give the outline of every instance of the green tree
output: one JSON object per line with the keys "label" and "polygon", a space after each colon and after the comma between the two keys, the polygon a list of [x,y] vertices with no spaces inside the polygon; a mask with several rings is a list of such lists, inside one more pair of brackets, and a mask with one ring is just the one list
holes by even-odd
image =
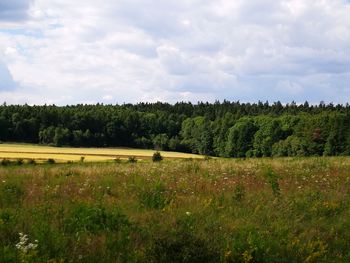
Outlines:
{"label": "green tree", "polygon": [[55,129],[55,133],[53,138],[53,142],[55,146],[58,146],[69,145],[70,139],[70,133],[69,129],[65,128],[63,128],[59,127]]}
{"label": "green tree", "polygon": [[253,141],[254,135],[257,129],[253,122],[249,119],[240,119],[234,126],[229,129],[227,141],[226,146],[226,152],[227,156],[232,157],[246,157],[247,152],[253,149]]}
{"label": "green tree", "polygon": [[269,156],[271,156],[272,152],[272,146],[277,142],[283,137],[283,132],[281,128],[280,121],[276,119],[270,118],[262,118],[260,121],[260,125],[259,130],[255,133],[253,145],[254,147],[255,156],[259,157],[264,156],[264,157]]}
{"label": "green tree", "polygon": [[157,134],[153,139],[153,144],[155,149],[160,150],[167,150],[168,146],[168,142],[169,138],[168,138],[167,134]]}

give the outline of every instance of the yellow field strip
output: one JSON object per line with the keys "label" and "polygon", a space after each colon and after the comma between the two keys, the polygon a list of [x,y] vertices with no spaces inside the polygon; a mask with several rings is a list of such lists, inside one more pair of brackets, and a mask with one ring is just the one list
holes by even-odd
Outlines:
{"label": "yellow field strip", "polygon": [[[153,150],[134,149],[118,148],[77,148],[57,147],[23,144],[0,144],[0,158],[23,158],[27,159],[30,158],[37,159],[49,158],[67,160],[79,160],[82,155],[87,160],[108,160],[118,158],[126,158],[130,156],[134,156],[138,158],[142,158],[151,157],[155,151]],[[166,158],[204,158],[200,155],[182,153],[161,151],[162,156]]]}
{"label": "yellow field strip", "polygon": [[[29,159],[42,160],[53,159],[57,161],[79,161],[81,157],[80,155],[72,155],[52,154],[31,153],[20,153],[22,154],[14,153],[0,153],[0,159]],[[103,161],[112,160],[116,158],[114,158],[103,156],[87,156],[83,155],[84,159],[84,161]]]}

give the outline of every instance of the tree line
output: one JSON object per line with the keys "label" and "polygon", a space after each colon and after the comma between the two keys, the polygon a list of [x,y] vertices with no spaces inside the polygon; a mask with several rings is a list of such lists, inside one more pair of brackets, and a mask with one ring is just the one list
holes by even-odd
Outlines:
{"label": "tree line", "polygon": [[0,142],[18,142],[37,143],[58,146],[95,147],[134,147],[150,149],[179,151],[226,157],[306,156],[317,156],[326,155],[333,156],[350,154],[350,106],[327,104],[322,102],[318,105],[311,105],[307,102],[299,105],[293,102],[285,105],[279,102],[271,103],[267,102],[245,103],[224,101],[215,103],[201,102],[194,104],[187,102],[180,102],[175,104],[161,103],[148,103],[113,105],[81,105],[64,106],[46,105],[40,106],[18,105],[8,105],[4,104],[0,106]]}

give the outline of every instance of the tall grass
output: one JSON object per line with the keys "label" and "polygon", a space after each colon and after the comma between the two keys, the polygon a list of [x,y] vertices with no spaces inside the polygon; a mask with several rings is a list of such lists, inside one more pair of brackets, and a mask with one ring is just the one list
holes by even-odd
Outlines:
{"label": "tall grass", "polygon": [[[79,163],[72,164],[16,165],[0,166],[0,262],[350,262],[350,158],[307,158],[224,160],[165,160],[159,163],[148,162],[136,163],[119,162],[103,164]],[[21,242],[19,234],[26,235],[27,240],[20,250],[16,245]],[[33,244],[32,248],[23,251],[29,244]]]}

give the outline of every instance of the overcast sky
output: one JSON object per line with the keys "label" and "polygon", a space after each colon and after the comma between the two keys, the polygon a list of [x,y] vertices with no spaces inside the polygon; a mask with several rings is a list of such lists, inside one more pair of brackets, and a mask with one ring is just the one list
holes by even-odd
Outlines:
{"label": "overcast sky", "polygon": [[44,104],[109,103],[165,101],[173,103],[177,101],[193,101],[236,100],[253,102],[262,101],[302,102],[306,100],[312,103],[325,102],[345,103],[350,101],[350,1],[343,0],[122,0],[0,0],[0,102],[15,103]]}

